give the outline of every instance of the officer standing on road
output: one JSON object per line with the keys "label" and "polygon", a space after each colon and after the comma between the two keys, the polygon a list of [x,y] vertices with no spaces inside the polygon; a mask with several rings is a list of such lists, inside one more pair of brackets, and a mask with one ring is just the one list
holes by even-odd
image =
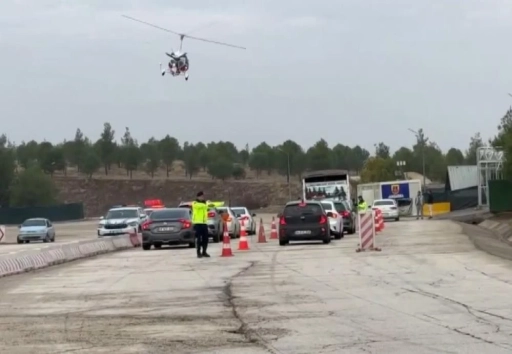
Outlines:
{"label": "officer standing on road", "polygon": [[429,210],[429,219],[432,219],[433,215],[433,195],[431,190],[428,190],[427,193],[427,202]]}
{"label": "officer standing on road", "polygon": [[204,198],[204,194],[202,191],[197,193],[197,199],[192,204],[192,220],[194,227],[196,238],[197,258],[207,257],[211,256],[206,252],[208,245],[209,238],[207,222],[208,206]]}
{"label": "officer standing on road", "polygon": [[359,196],[358,208],[358,212],[361,213],[365,213],[367,210],[368,206],[367,204],[362,197],[363,196]]}
{"label": "officer standing on road", "polygon": [[421,216],[421,219],[423,219],[423,207],[424,203],[423,196],[421,192],[422,191],[418,191],[417,195],[415,199],[416,213],[417,218],[416,216],[417,221]]}

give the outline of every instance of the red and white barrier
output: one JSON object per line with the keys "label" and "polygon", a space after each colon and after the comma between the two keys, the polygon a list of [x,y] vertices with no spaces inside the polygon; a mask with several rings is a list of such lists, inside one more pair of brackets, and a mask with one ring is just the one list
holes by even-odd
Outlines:
{"label": "red and white barrier", "polygon": [[376,236],[375,225],[375,211],[369,211],[368,212],[359,214],[358,217],[359,241],[360,239],[359,247],[355,250],[358,252],[370,250],[375,251],[380,251],[380,249],[376,247],[375,240],[376,242],[375,234]]}
{"label": "red and white barrier", "polygon": [[51,266],[97,255],[137,247],[135,244],[141,244],[128,235],[122,235],[124,236],[105,237],[95,240],[90,240],[58,245],[52,245],[52,247],[38,251],[29,251],[18,254],[0,256],[0,278],[6,276],[22,273]]}
{"label": "red and white barrier", "polygon": [[6,229],[4,225],[0,225],[0,243],[6,243]]}

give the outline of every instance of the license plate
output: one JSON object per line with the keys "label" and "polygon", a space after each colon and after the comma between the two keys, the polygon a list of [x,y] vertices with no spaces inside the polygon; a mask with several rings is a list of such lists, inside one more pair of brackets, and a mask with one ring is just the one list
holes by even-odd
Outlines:
{"label": "license plate", "polygon": [[159,230],[160,232],[175,231],[175,228],[173,227],[160,227]]}
{"label": "license plate", "polygon": [[309,230],[302,230],[298,231],[295,231],[295,234],[298,235],[306,235],[311,234],[311,231]]}

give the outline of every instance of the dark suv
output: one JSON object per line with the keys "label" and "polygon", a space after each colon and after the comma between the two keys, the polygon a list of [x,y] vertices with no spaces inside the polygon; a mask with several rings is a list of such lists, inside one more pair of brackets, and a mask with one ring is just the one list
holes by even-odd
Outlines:
{"label": "dark suv", "polygon": [[310,201],[294,201],[286,204],[282,214],[280,215],[279,226],[279,243],[282,247],[292,241],[302,241],[319,240],[326,244],[331,243],[331,237],[328,217],[333,215],[330,212],[326,213],[320,202]]}

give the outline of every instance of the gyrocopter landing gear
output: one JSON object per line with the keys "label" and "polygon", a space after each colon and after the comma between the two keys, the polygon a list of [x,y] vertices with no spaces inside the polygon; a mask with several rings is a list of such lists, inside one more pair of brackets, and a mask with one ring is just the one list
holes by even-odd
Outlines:
{"label": "gyrocopter landing gear", "polygon": [[187,71],[185,74],[185,80],[188,81],[189,77],[189,75]]}
{"label": "gyrocopter landing gear", "polygon": [[164,70],[166,69],[162,70],[162,64],[160,63],[161,76],[164,76],[166,72],[166,70]]}

